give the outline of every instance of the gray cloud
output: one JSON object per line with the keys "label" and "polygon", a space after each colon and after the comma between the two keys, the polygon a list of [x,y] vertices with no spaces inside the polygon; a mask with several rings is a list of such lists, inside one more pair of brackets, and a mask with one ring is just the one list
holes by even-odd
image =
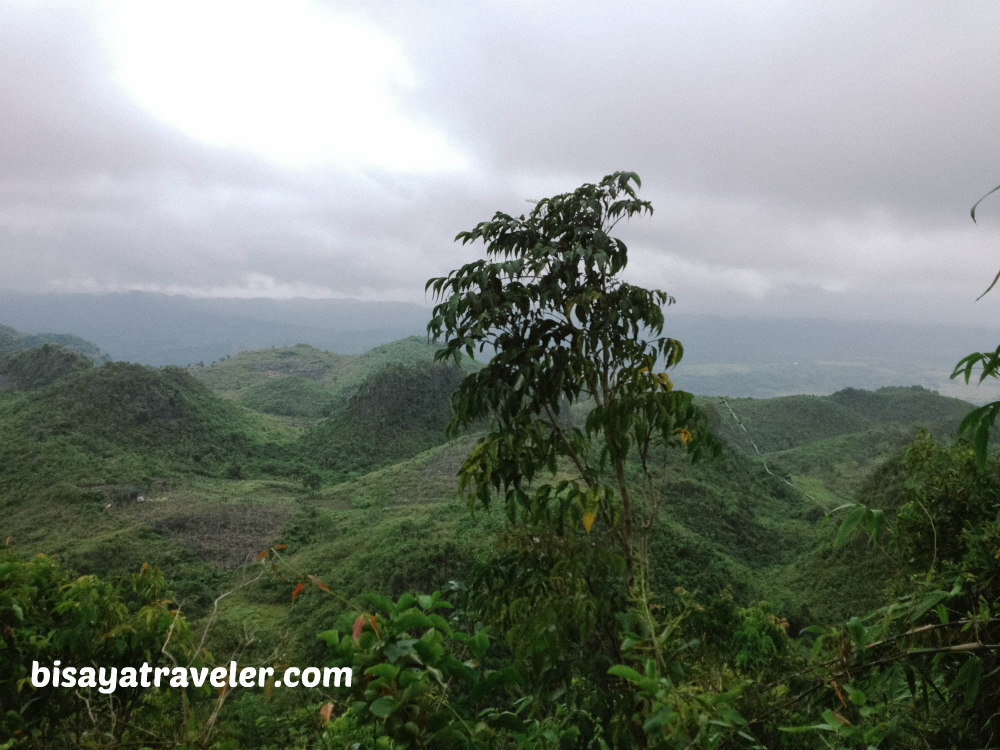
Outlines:
{"label": "gray cloud", "polygon": [[352,13],[394,38],[414,70],[414,87],[397,92],[399,112],[441,133],[470,167],[440,174],[403,173],[375,166],[287,168],[235,148],[209,148],[155,120],[120,89],[103,35],[104,16],[94,6],[16,3],[0,7],[0,286],[27,289],[154,289],[207,293],[271,293],[423,299],[423,282],[475,257],[477,249],[453,245],[453,235],[498,211],[529,211],[528,199],[559,192],[619,168],[638,170],[657,213],[622,230],[633,249],[633,277],[675,293],[687,310],[977,319],[992,311],[994,302],[970,303],[991,277],[1000,239],[1000,208],[984,204],[982,226],[973,226],[966,215],[972,202],[1000,180],[1000,158],[990,147],[1000,119],[1000,48],[994,43],[1000,8],[991,4],[829,3],[611,4],[603,3],[383,3],[358,5]]}

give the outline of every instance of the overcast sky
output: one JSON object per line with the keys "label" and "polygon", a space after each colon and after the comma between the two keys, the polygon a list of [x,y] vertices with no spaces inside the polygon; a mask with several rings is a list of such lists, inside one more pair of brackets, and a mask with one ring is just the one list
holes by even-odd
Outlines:
{"label": "overcast sky", "polygon": [[424,282],[478,256],[479,247],[455,245],[452,238],[498,211],[526,213],[532,199],[563,192],[619,169],[638,171],[656,213],[620,229],[631,250],[630,278],[674,294],[678,312],[992,322],[1000,308],[1000,290],[974,303],[1000,266],[1000,197],[984,202],[973,225],[970,205],[1000,181],[1000,3],[990,2],[426,2],[325,3],[302,0],[59,2],[0,0],[0,288],[40,291],[145,290],[206,296],[349,297],[425,302]]}

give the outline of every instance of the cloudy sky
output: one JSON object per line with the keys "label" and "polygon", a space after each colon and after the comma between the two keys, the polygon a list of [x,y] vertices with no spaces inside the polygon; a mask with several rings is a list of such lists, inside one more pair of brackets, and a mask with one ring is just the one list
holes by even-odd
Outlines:
{"label": "cloudy sky", "polygon": [[676,295],[680,312],[992,322],[1000,308],[1000,290],[974,303],[1000,265],[1000,197],[984,202],[973,225],[970,205],[1000,181],[1000,4],[993,2],[444,2],[327,2],[303,0],[60,2],[0,0],[0,288],[34,291],[146,290],[207,296],[348,297],[425,302],[423,282],[477,256],[478,248],[455,245],[451,238],[497,211],[525,213],[529,200],[572,189],[618,169],[638,171],[656,213],[621,229],[633,253],[628,276]]}

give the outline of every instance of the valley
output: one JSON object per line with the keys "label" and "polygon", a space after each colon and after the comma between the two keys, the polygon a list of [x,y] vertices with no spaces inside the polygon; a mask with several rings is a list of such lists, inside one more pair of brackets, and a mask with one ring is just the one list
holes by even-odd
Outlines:
{"label": "valley", "polygon": [[[207,365],[159,368],[102,360],[95,346],[70,337],[42,343],[6,328],[5,386],[0,389],[0,481],[1,535],[19,556],[50,555],[71,570],[115,580],[149,564],[161,569],[175,600],[194,627],[205,627],[213,654],[244,653],[293,662],[322,658],[315,638],[350,608],[364,608],[364,595],[460,589],[499,539],[512,532],[502,512],[471,511],[458,491],[456,474],[478,438],[474,431],[447,440],[451,392],[476,363],[436,364],[433,346],[417,336],[381,345],[360,354],[334,354],[302,344],[241,353]],[[917,386],[766,398],[696,397],[723,447],[720,457],[693,464],[679,455],[668,457],[661,513],[652,537],[651,577],[660,596],[682,588],[701,602],[746,607],[762,602],[788,622],[792,636],[808,626],[832,626],[883,601],[889,564],[876,547],[855,536],[845,546],[833,545],[839,522],[884,462],[900,455],[921,428],[950,441],[970,404]],[[291,594],[296,581],[320,581],[332,596],[316,586]]]}

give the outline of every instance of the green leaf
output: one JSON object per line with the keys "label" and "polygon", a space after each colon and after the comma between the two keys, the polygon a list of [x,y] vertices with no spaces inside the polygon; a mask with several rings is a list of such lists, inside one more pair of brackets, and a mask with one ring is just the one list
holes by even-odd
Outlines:
{"label": "green leaf", "polygon": [[395,679],[399,672],[399,668],[391,664],[385,663],[381,663],[368,668],[365,670],[365,674],[371,675],[377,678],[385,679],[390,681]]}
{"label": "green leaf", "polygon": [[965,711],[968,711],[972,709],[978,696],[983,674],[983,664],[979,657],[971,655],[959,671],[955,681],[955,686],[965,686],[963,703]]}
{"label": "green leaf", "polygon": [[398,708],[399,704],[397,701],[389,697],[380,697],[369,706],[370,713],[378,718],[385,718]]}
{"label": "green leaf", "polygon": [[867,695],[861,690],[848,685],[843,685],[848,694],[850,702],[858,706],[864,706],[867,701]]}
{"label": "green leaf", "polygon": [[855,646],[859,652],[864,651],[868,643],[867,632],[861,620],[857,616],[853,616],[846,624],[849,634]]}
{"label": "green leaf", "polygon": [[856,505],[847,515],[838,530],[833,543],[834,548],[838,548],[845,544],[850,535],[864,518],[868,509],[862,505]]}
{"label": "green leaf", "polygon": [[380,609],[387,614],[393,614],[396,610],[396,606],[387,597],[372,593],[365,593],[361,597]]}
{"label": "green leaf", "polygon": [[991,291],[996,285],[999,280],[1000,282],[1000,270],[996,275],[985,291],[979,295],[975,300],[978,301]]}
{"label": "green leaf", "polygon": [[656,680],[643,676],[634,669],[625,665],[613,665],[608,671],[609,675],[616,676],[626,680],[636,685],[649,693],[655,693],[659,686]]}
{"label": "green leaf", "polygon": [[399,614],[391,621],[398,631],[405,631],[413,629],[432,627],[433,623],[427,615],[415,609],[411,609]]}
{"label": "green leaf", "polygon": [[414,646],[417,642],[417,639],[401,639],[393,641],[386,645],[383,651],[384,655],[391,662],[395,664],[403,658],[414,654]]}
{"label": "green leaf", "polygon": [[651,714],[647,719],[643,725],[643,731],[647,734],[651,734],[659,729],[668,721],[671,714],[671,709],[667,706],[662,706]]}

